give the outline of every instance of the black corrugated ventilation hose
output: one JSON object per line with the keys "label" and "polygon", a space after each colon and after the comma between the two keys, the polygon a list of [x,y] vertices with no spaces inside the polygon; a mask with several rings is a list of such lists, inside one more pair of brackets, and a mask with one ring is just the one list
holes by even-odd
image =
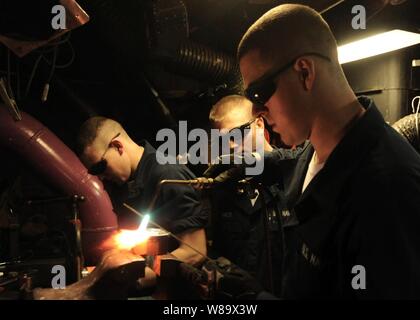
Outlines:
{"label": "black corrugated ventilation hose", "polygon": [[[242,79],[240,75],[239,68],[234,57],[204,45],[198,44],[188,40],[187,35],[188,26],[184,26],[186,22],[181,9],[177,10],[176,4],[170,5],[162,1],[158,1],[145,2],[141,9],[137,0],[125,0],[124,3],[116,0],[79,0],[79,2],[97,23],[103,37],[113,48],[124,48],[121,52],[127,61],[138,60],[140,55],[145,52],[141,37],[146,28],[151,33],[146,41],[151,41],[150,56],[144,57],[149,64],[151,57],[153,62],[166,65],[174,72],[184,74],[195,79],[202,79],[214,85],[225,83],[232,93],[241,93],[242,87]],[[132,17],[143,14],[148,17],[144,21],[135,23]],[[157,9],[164,10],[168,5],[174,15],[168,17],[168,13],[162,13]],[[154,4],[154,10],[150,13],[150,3]],[[127,11],[131,13],[127,18]]]}
{"label": "black corrugated ventilation hose", "polygon": [[195,74],[204,74],[212,77],[215,81],[219,81],[228,77],[235,68],[235,63],[234,59],[225,54],[196,43],[190,42],[185,42],[180,44],[175,61],[178,64],[186,68],[191,72]]}
{"label": "black corrugated ventilation hose", "polygon": [[414,147],[416,151],[420,153],[420,141],[418,128],[420,127],[420,114],[411,114],[404,117],[393,124],[392,127],[404,137],[405,137],[410,144]]}
{"label": "black corrugated ventilation hose", "polygon": [[239,69],[237,65],[236,60],[233,56],[204,44],[198,43],[190,39],[188,11],[184,1],[180,0],[152,0],[153,11],[148,14],[148,23],[150,31],[150,48],[151,55],[156,62],[163,63],[175,73],[185,75],[195,79],[203,80],[210,85],[218,85],[225,84],[229,87],[234,87],[238,86],[239,74]]}
{"label": "black corrugated ventilation hose", "polygon": [[214,83],[226,82],[228,86],[237,88],[238,94],[242,89],[242,79],[240,75],[239,69],[235,59],[225,53],[212,49],[206,46],[189,41],[185,41],[179,45],[174,62],[178,68],[192,76],[209,79]]}

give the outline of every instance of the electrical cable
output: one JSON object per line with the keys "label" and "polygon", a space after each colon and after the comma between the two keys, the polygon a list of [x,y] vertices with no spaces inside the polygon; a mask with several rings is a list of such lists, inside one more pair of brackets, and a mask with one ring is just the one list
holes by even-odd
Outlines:
{"label": "electrical cable", "polygon": [[20,60],[16,60],[16,81],[17,89],[17,99],[19,102],[21,97],[21,93],[20,86],[21,88],[20,79]]}
{"label": "electrical cable", "polygon": [[25,98],[29,93],[29,91],[34,77],[39,64],[42,58],[42,55],[39,55],[32,69],[27,85],[25,91]]}
{"label": "electrical cable", "polygon": [[53,55],[53,59],[51,69],[42,93],[41,100],[43,102],[45,102],[47,100],[49,91],[50,83],[50,82],[52,78],[56,67],[56,63],[57,59],[59,46],[58,45],[54,47]]}
{"label": "electrical cable", "polygon": [[[75,51],[73,46],[69,41],[68,44],[71,51],[71,57],[66,63],[62,64],[57,64],[57,62],[55,62],[55,68],[57,69],[61,69],[66,68],[72,64],[74,62],[75,58]],[[53,61],[48,60],[45,55],[43,55],[43,58],[49,66],[54,64],[54,55],[53,57]]]}
{"label": "electrical cable", "polygon": [[7,86],[9,97],[15,100],[13,92],[11,85],[11,64],[10,60],[11,58],[11,54],[10,49],[7,49]]}
{"label": "electrical cable", "polygon": [[[40,54],[35,61],[34,65],[31,72],[28,82],[25,89],[25,97],[28,95],[34,78],[37,70],[39,66],[40,61],[44,60],[51,68],[42,92],[41,100],[44,102],[47,100],[49,91],[50,83],[56,69],[63,69],[68,67],[74,62],[75,58],[75,51],[73,46],[69,40],[72,32],[68,32],[64,37],[58,39],[60,40],[47,44],[48,48],[46,50],[45,48],[34,51]],[[71,55],[70,59],[66,62],[62,64],[57,64],[59,46],[64,44],[68,44],[70,49]],[[51,62],[45,55],[53,51],[52,60]]]}
{"label": "electrical cable", "polygon": [[53,75],[56,67],[56,63],[58,54],[58,47],[57,45],[54,49],[53,58],[51,69],[49,75],[47,79],[47,83],[49,83],[52,78]]}

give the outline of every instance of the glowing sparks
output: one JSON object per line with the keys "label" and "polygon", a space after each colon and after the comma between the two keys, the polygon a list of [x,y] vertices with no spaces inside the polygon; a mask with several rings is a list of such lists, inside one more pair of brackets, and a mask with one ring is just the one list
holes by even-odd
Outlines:
{"label": "glowing sparks", "polygon": [[150,235],[147,229],[147,227],[150,217],[147,213],[142,220],[141,224],[137,230],[120,230],[113,238],[116,247],[120,249],[125,249],[130,250],[135,246],[146,241]]}
{"label": "glowing sparks", "polygon": [[150,215],[148,214],[146,214],[143,218],[140,225],[138,229],[138,232],[145,233],[150,219]]}

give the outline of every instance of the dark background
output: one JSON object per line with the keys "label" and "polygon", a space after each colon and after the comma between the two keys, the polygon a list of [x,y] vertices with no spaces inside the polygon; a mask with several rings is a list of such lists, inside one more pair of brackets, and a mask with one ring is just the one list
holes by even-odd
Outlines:
{"label": "dark background", "polygon": [[[257,18],[269,9],[287,1],[253,0],[77,0],[90,17],[90,22],[20,59],[0,43],[0,76],[9,79],[20,109],[30,114],[43,123],[71,148],[75,148],[75,139],[79,126],[90,116],[101,115],[113,118],[120,122],[135,140],[145,138],[155,145],[155,135],[159,129],[167,127],[175,128],[178,121],[187,119],[189,129],[197,127],[206,128],[209,109],[217,100],[228,94],[241,92],[242,84],[235,57],[236,47],[243,33]],[[0,233],[0,260],[11,258],[18,251],[41,257],[56,257],[67,251],[62,217],[71,212],[66,206],[51,205],[27,208],[24,204],[27,199],[57,196],[61,193],[51,187],[26,165],[26,161],[0,145],[0,198],[14,204],[20,216],[18,221],[25,233],[9,231]],[[419,67],[412,67],[412,60],[420,58],[420,45],[346,64],[343,68],[355,92],[373,97],[387,121],[392,123],[411,112],[411,99],[419,93],[420,83]],[[309,5],[321,12],[336,36],[339,45],[382,31],[397,29],[420,32],[419,1],[375,0],[345,1],[327,0],[291,1]],[[47,39],[51,35],[51,7],[59,1],[0,0],[0,34],[33,40]],[[366,30],[353,30],[351,8],[357,4],[365,5],[368,17]],[[40,101],[43,86],[50,81],[50,91],[47,102]],[[10,237],[21,237],[20,250],[10,247]],[[54,69],[53,64],[55,49],[57,53]]]}
{"label": "dark background", "polygon": [[[188,120],[189,127],[206,127],[209,107],[223,95],[240,91],[241,83],[236,64],[235,53],[238,42],[248,26],[267,10],[286,1],[255,0],[158,0],[123,0],[79,0],[79,4],[91,18],[87,24],[72,31],[69,39],[59,46],[56,68],[53,73],[48,101],[44,104],[39,99],[50,72],[53,55],[52,46],[37,50],[20,59],[12,53],[10,59],[11,80],[15,95],[20,91],[19,106],[42,122],[73,149],[74,138],[81,123],[90,116],[96,114],[112,117],[121,122],[135,138],[148,138],[153,144],[156,132],[163,127],[169,127],[180,120]],[[411,59],[419,58],[418,46],[344,65],[345,72],[356,92],[371,93],[382,109],[387,120],[393,122],[408,111],[408,98],[418,85],[412,77]],[[393,1],[345,1],[307,0],[294,2],[308,4],[321,11],[327,10],[324,14],[340,44],[365,37],[376,32],[398,28],[418,32],[420,21],[418,1],[400,1],[400,5],[392,5]],[[13,3],[9,10],[0,11],[0,28],[11,19],[22,33],[41,38],[51,32],[50,25],[45,23],[49,9],[55,1],[43,1],[1,0],[3,8]],[[356,4],[363,4],[368,11],[367,30],[352,30],[351,25],[351,8]],[[0,75],[7,76],[7,49],[0,45]],[[27,97],[24,93],[34,64],[41,53],[44,55],[37,68]],[[162,109],[152,93],[148,84],[154,87],[165,106],[170,112],[170,116],[163,116]],[[28,3],[38,3],[27,11],[18,9]],[[18,90],[16,73],[19,68],[20,86]],[[5,12],[16,14],[12,20]],[[8,23],[4,29],[10,29],[13,23]]]}

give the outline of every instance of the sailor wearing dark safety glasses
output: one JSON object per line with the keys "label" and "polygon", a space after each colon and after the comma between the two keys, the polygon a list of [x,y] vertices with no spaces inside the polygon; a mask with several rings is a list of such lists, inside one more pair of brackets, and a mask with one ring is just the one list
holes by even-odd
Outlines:
{"label": "sailor wearing dark safety glasses", "polygon": [[[118,197],[112,197],[115,211],[120,214],[119,218],[120,228],[137,228],[140,221],[138,217],[123,211],[122,203],[126,202],[143,213],[147,211],[155,193],[158,183],[165,179],[189,180],[196,178],[185,165],[173,164],[160,165],[156,159],[156,150],[145,140],[135,143],[120,124],[113,120],[102,117],[94,117],[87,120],[80,128],[78,139],[79,156],[91,175],[98,175],[100,179],[113,183],[116,187]],[[204,228],[208,218],[208,208],[201,203],[201,193],[188,185],[163,185],[152,212],[148,212],[153,220],[171,232],[177,235],[183,242],[182,244],[174,243],[172,254],[181,261],[194,265],[201,263],[206,252],[206,242]],[[152,270],[148,268],[146,272],[146,279],[153,279],[154,275]],[[142,279],[143,285],[147,280]],[[192,251],[191,247],[197,249]]]}
{"label": "sailor wearing dark safety glasses", "polygon": [[[215,257],[223,256],[241,268],[245,269],[257,278],[262,287],[266,290],[275,294],[280,294],[281,285],[280,281],[280,275],[282,251],[282,235],[280,223],[280,216],[284,203],[284,198],[282,192],[282,187],[278,184],[261,188],[262,195],[255,185],[250,184],[240,187],[227,185],[222,187],[212,189],[208,191],[211,201],[211,222],[208,235],[209,240],[212,244],[209,250],[210,256]],[[265,126],[263,118],[254,116],[252,110],[252,103],[243,96],[231,95],[223,98],[212,107],[209,117],[212,128],[228,133],[236,129],[240,131],[243,137],[242,146],[232,139],[230,147],[238,152],[255,152],[256,135],[261,133],[264,137],[264,153],[272,152],[273,148],[268,142],[269,137],[265,135]],[[247,144],[245,140],[250,140]]]}
{"label": "sailor wearing dark safety glasses", "polygon": [[[399,134],[386,123],[372,100],[367,97],[357,97],[348,83],[338,59],[336,41],[328,25],[316,11],[306,6],[285,4],[276,7],[266,13],[247,30],[238,47],[238,58],[244,82],[246,97],[254,103],[254,114],[265,118],[287,145],[299,145],[306,140],[310,141],[292,167],[293,173],[286,183],[287,210],[282,211],[281,220],[283,231],[283,264],[281,270],[281,293],[278,297],[286,299],[419,299],[420,295],[420,178],[420,156]],[[257,291],[257,298],[270,298],[248,273],[236,271],[221,280],[222,291],[236,295],[241,292]],[[273,176],[284,167],[280,161],[276,168],[265,165],[263,175]]]}
{"label": "sailor wearing dark safety glasses", "polygon": [[112,138],[98,162],[92,164],[88,169],[89,174],[98,176],[103,177],[104,175],[107,171],[109,172],[107,159],[106,161],[105,157],[106,153],[110,150],[111,150],[114,143],[114,140],[119,137],[121,133],[118,133]]}

